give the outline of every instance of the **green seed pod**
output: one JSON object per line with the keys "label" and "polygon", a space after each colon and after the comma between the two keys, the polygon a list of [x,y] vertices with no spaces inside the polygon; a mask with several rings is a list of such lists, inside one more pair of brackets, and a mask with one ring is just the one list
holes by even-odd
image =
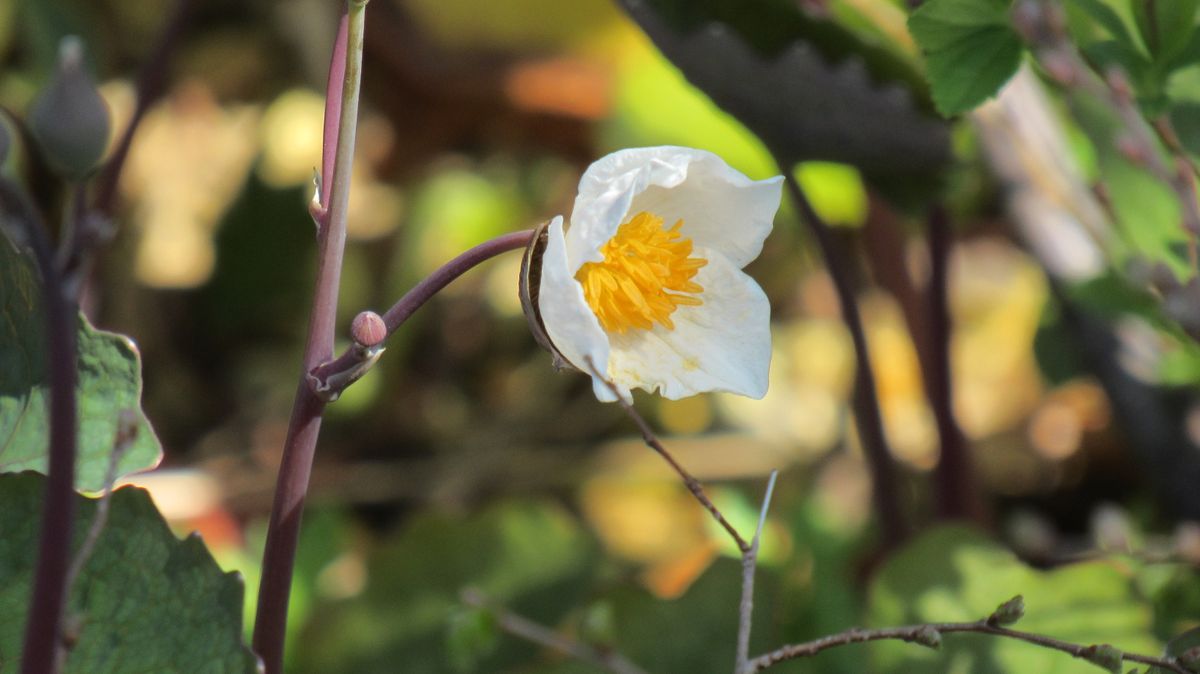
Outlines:
{"label": "green seed pod", "polygon": [[83,44],[77,37],[66,37],[60,44],[58,67],[50,83],[39,95],[30,109],[28,120],[32,133],[51,168],[63,178],[74,180],[83,179],[97,166],[107,145],[110,125],[109,110],[83,66]]}

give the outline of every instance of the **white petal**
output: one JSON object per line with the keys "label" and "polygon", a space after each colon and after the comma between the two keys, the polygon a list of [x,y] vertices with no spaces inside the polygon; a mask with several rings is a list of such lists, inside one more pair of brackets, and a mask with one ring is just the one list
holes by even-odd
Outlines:
{"label": "white petal", "polygon": [[[573,366],[584,372],[590,372],[589,359],[599,371],[604,372],[609,359],[609,345],[607,336],[584,298],[582,287],[574,278],[574,271],[568,269],[562,217],[558,215],[547,228],[547,246],[542,259],[541,282],[539,290],[539,309],[546,332],[557,349]],[[606,400],[614,399],[609,391]]]}
{"label": "white petal", "polygon": [[630,388],[658,389],[665,398],[677,399],[705,391],[726,391],[758,399],[766,394],[771,351],[769,302],[764,292],[753,280],[722,255],[714,251],[703,251],[709,256],[709,264],[700,270],[695,279],[706,290],[700,295],[704,305],[679,307],[671,316],[676,329],[668,330],[657,323],[651,331],[631,330],[623,335],[610,335],[612,347],[609,374],[622,390]]}
{"label": "white petal", "polygon": [[585,262],[600,260],[599,248],[613,235],[620,224],[644,210],[664,218],[667,227],[683,218],[685,235],[697,246],[721,251],[739,268],[756,258],[770,229],[780,201],[782,177],[756,182],[728,166],[720,157],[709,152],[683,147],[663,146],[631,149],[613,153],[594,163],[582,176],[567,236],[567,253],[573,271]]}

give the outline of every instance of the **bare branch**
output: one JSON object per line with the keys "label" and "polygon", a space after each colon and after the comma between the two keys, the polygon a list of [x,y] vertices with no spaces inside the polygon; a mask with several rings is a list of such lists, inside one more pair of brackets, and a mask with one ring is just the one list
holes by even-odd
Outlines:
{"label": "bare branch", "polygon": [[470,607],[487,609],[495,618],[499,628],[509,634],[605,669],[614,674],[646,674],[645,671],[618,653],[582,643],[498,606],[491,605],[479,591],[466,588],[461,594],[462,601]]}
{"label": "bare branch", "polygon": [[756,528],[749,550],[745,551],[742,556],[743,577],[741,599],[739,609],[739,623],[735,672],[740,673],[746,669],[749,659],[749,644],[752,621],[754,584],[758,553],[762,534],[778,474],[778,471],[772,471],[769,477]]}
{"label": "bare branch", "polygon": [[727,520],[722,513],[704,492],[701,483],[682,467],[661,443],[653,432],[648,423],[624,397],[614,383],[606,377],[600,374],[594,362],[589,357],[585,360],[591,374],[603,382],[612,392],[623,409],[639,428],[644,442],[661,456],[680,477],[697,500],[707,509],[717,522],[730,536],[743,554],[750,550],[750,545]]}
{"label": "bare branch", "polygon": [[[856,643],[885,640],[897,640],[916,643],[932,648],[939,648],[942,635],[954,633],[977,633],[1018,640],[1065,653],[1094,662],[1104,652],[1105,645],[1086,645],[1076,644],[1033,633],[1010,629],[996,624],[989,617],[975,622],[957,623],[935,623],[869,630],[854,628],[805,643],[786,646],[753,659],[745,672],[759,672],[783,661],[812,656],[829,649]],[[1176,674],[1191,674],[1175,657],[1158,657],[1127,653],[1119,653],[1122,660],[1161,668]]]}

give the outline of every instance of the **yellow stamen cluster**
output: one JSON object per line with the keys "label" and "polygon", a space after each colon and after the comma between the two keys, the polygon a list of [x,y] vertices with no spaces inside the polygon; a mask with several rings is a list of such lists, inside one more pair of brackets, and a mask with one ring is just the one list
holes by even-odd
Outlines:
{"label": "yellow stamen cluster", "polygon": [[693,247],[692,240],[683,237],[680,231],[683,221],[679,220],[669,229],[664,227],[662,218],[647,212],[640,212],[618,228],[617,233],[600,249],[605,258],[602,262],[584,263],[574,277],[582,285],[586,301],[606,331],[622,334],[633,328],[650,330],[656,322],[670,330],[675,328],[670,316],[680,305],[697,306],[703,303],[698,297],[678,293],[700,294],[704,289],[691,280],[709,261],[691,255]]}

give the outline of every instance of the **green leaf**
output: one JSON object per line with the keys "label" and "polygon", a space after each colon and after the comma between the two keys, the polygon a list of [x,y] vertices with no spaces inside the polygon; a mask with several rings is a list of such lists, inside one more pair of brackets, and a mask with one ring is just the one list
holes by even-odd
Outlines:
{"label": "green leaf", "polygon": [[927,74],[935,104],[942,114],[949,116],[968,111],[992,96],[1015,74],[1020,62],[1023,47],[1008,18],[1008,3],[1001,0],[930,0],[913,13],[908,22],[909,29],[926,56]]}
{"label": "green leaf", "polygon": [[[1182,666],[1189,671],[1194,672],[1200,671],[1200,628],[1193,628],[1171,639],[1164,650],[1163,656],[1177,658]],[[1158,667],[1151,667],[1147,674],[1169,674],[1168,670]]]}
{"label": "green leaf", "polygon": [[[1134,579],[1118,565],[1098,561],[1073,565],[1046,572],[1027,567],[1006,548],[967,528],[946,526],[929,532],[892,557],[870,587],[869,622],[876,627],[943,621],[973,621],[992,613],[1000,604],[1019,592],[1026,598],[1027,612],[1020,622],[1022,630],[1081,644],[1106,643],[1125,652],[1155,653],[1161,646],[1151,635],[1152,611],[1137,592]],[[959,671],[977,674],[1008,672],[1075,673],[1095,670],[1068,655],[1021,642],[974,634],[946,635],[940,653],[896,643],[879,644],[872,650],[878,672],[922,672]]]}
{"label": "green leaf", "polygon": [[847,163],[872,176],[920,176],[923,184],[933,183],[927,177],[944,168],[950,159],[949,136],[946,125],[923,107],[924,91],[901,77],[888,78],[874,67],[873,51],[835,24],[807,19],[792,3],[775,0],[706,0],[698,3],[679,0],[622,0],[622,4],[666,57],[680,69],[690,82],[752,131],[784,162],[815,160]]}
{"label": "green leaf", "polygon": [[[1181,280],[1191,277],[1192,271],[1187,252],[1187,235],[1181,221],[1179,201],[1175,193],[1144,166],[1144,162],[1135,163],[1118,149],[1125,132],[1123,124],[1106,101],[1080,95],[1075,102],[1076,118],[1096,149],[1101,182],[1105,185],[1116,221],[1116,231],[1128,254],[1166,266]],[[1163,154],[1162,148],[1156,143],[1153,151]]]}
{"label": "green leaf", "polygon": [[1072,36],[1080,46],[1086,46],[1090,41],[1077,30],[1081,25],[1080,14],[1103,29],[1109,36],[1131,49],[1136,50],[1137,45],[1127,27],[1125,22],[1112,7],[1101,0],[1071,0],[1066,6],[1069,21],[1072,28]]}
{"label": "green leaf", "polygon": [[478,662],[494,651],[499,639],[499,632],[494,615],[489,610],[482,608],[467,608],[450,615],[447,638],[447,650],[451,666],[457,671],[471,671]]}
{"label": "green leaf", "polygon": [[[77,626],[76,639],[67,658],[66,674],[121,674],[126,672],[248,674],[257,672],[257,659],[242,641],[242,582],[236,573],[222,573],[197,535],[180,540],[173,535],[145,491],[127,486],[112,493],[108,519],[92,553],[69,597],[66,615],[67,624]],[[0,656],[0,674],[17,672],[35,564],[44,478],[38,474],[0,475]],[[78,549],[96,512],[97,500],[75,497],[74,549]]]}
{"label": "green leaf", "polygon": [[[45,331],[39,281],[30,262],[0,235],[0,472],[46,471],[49,428],[47,402],[49,396]],[[102,491],[122,411],[131,410],[137,419],[136,435],[119,460],[117,477],[156,466],[162,455],[161,445],[140,407],[141,388],[140,358],[136,347],[127,337],[93,329],[81,315],[77,332],[79,376],[77,391],[79,422],[76,488],[87,491]]]}
{"label": "green leaf", "polygon": [[814,49],[828,64],[842,63],[849,57],[860,59],[875,80],[881,82],[901,82],[927,106],[925,88],[915,65],[870,39],[862,37],[840,23],[800,9],[793,0],[638,0],[624,3],[636,20],[648,9],[674,32],[681,35],[693,33],[708,25],[719,24],[727,27],[759,55],[767,59],[777,58],[799,41]]}
{"label": "green leaf", "polygon": [[1194,65],[1200,61],[1200,32],[1193,32],[1187,43],[1180,48],[1178,52],[1169,62],[1166,66],[1166,70],[1175,70]]}
{"label": "green leaf", "polygon": [[1155,61],[1164,63],[1170,61],[1184,49],[1194,33],[1197,8],[1200,7],[1200,0],[1132,0],[1132,4],[1134,18],[1143,41]]}

